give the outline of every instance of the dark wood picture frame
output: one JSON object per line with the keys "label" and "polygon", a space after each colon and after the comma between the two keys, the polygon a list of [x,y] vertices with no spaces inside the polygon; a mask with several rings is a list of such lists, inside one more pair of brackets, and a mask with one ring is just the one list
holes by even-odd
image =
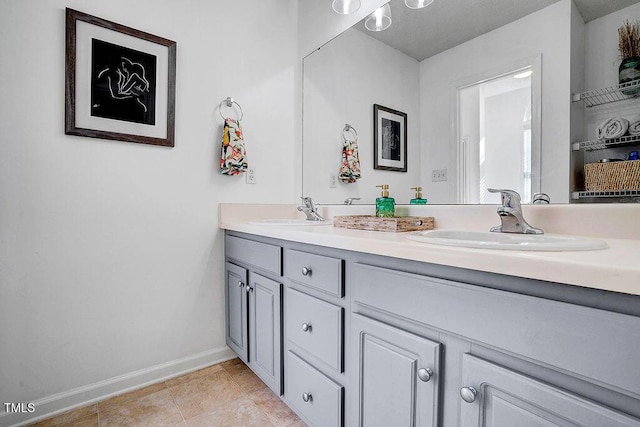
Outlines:
{"label": "dark wood picture frame", "polygon": [[373,104],[373,113],[374,157],[374,169],[403,172],[407,172],[407,114],[399,111],[395,110],[377,104]]}
{"label": "dark wood picture frame", "polygon": [[[68,8],[66,9],[65,106],[65,134],[173,147],[175,143],[176,42],[128,27]],[[153,75],[148,76],[152,83],[151,87],[147,84],[131,85],[125,91],[127,96],[115,96],[110,88],[114,102],[138,102],[144,112],[152,110],[152,118],[147,122],[115,116],[100,116],[92,113],[92,108],[98,107],[93,102],[97,78],[89,72],[96,55],[88,44],[95,44],[97,38],[79,37],[78,30],[79,22],[88,24],[83,31],[109,35],[113,38],[141,43],[147,43],[161,54],[155,55],[116,44],[102,42],[115,52],[126,51],[153,59]],[[145,86],[145,91],[150,93],[149,86],[154,90],[145,100],[149,104],[144,106],[139,90],[141,86]],[[126,114],[127,109],[116,106],[112,110],[119,114]],[[135,66],[142,69],[143,77],[145,69],[139,64],[130,62],[131,67]],[[109,80],[109,85],[102,85],[109,88],[113,81]],[[156,55],[159,64],[156,70]],[[79,62],[78,54],[83,55]],[[93,128],[91,123],[98,123]]]}

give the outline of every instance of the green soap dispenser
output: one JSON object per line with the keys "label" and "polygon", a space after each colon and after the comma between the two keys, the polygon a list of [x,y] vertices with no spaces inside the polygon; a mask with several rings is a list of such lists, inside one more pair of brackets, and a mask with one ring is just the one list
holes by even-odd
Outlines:
{"label": "green soap dispenser", "polygon": [[411,205],[423,205],[427,204],[428,200],[426,198],[422,198],[422,187],[418,186],[410,189],[415,190],[415,198],[411,199],[410,202]]}
{"label": "green soap dispenser", "polygon": [[390,218],[394,217],[395,209],[395,199],[390,197],[389,196],[389,185],[387,184],[375,186],[381,188],[382,192],[381,197],[376,199],[376,217]]}

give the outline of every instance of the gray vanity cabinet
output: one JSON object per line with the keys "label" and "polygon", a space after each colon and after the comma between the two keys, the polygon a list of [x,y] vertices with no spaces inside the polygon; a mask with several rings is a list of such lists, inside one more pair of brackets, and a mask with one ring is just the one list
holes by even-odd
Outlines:
{"label": "gray vanity cabinet", "polygon": [[460,406],[460,421],[461,426],[522,427],[553,426],[616,427],[640,427],[639,421],[581,397],[545,383],[468,354],[463,354],[463,361],[461,397],[463,401]]}
{"label": "gray vanity cabinet", "polygon": [[438,426],[440,357],[441,348],[440,344],[353,313],[351,321],[352,333],[352,350],[357,356],[359,368],[357,372],[357,426],[407,426],[430,427]]}
{"label": "gray vanity cabinet", "polygon": [[[438,337],[446,362],[442,371],[434,369],[442,390],[441,425],[510,427],[517,426],[617,426],[640,427],[640,419],[634,418],[640,411],[640,371],[637,366],[640,349],[640,317],[623,314],[450,280],[355,262],[351,269],[352,326],[360,335],[360,344],[351,351],[360,351],[358,366],[365,385],[370,373],[392,366],[390,354],[400,355],[399,347],[392,338],[376,339],[375,358],[363,351],[362,334],[357,318],[362,315],[385,323],[384,329],[401,334],[403,328],[419,336]],[[394,396],[412,387],[415,376],[383,375],[381,379],[359,388],[360,425],[381,425],[362,417],[371,396]],[[512,277],[508,283],[526,286],[545,285]],[[480,273],[456,272],[460,276],[469,276],[469,281],[479,279]],[[411,425],[404,420],[392,425]],[[484,276],[497,281],[502,279],[494,276]],[[447,345],[462,342],[468,345]],[[375,369],[367,368],[369,362]]]}
{"label": "gray vanity cabinet", "polygon": [[226,236],[225,246],[227,261],[225,265],[226,269],[225,297],[226,301],[226,341],[228,346],[275,392],[279,395],[283,393],[282,352],[282,280],[281,275],[282,267],[281,254],[283,249],[279,246],[232,236]]}
{"label": "gray vanity cabinet", "polygon": [[339,426],[528,427],[533,426],[640,427],[640,297],[636,296],[372,255],[247,235],[228,233],[226,239],[227,344],[277,393],[309,426]]}

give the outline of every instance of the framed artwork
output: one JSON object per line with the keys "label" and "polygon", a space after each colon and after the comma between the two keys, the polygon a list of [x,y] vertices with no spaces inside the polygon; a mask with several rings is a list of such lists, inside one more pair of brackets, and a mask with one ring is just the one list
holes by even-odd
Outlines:
{"label": "framed artwork", "polygon": [[373,132],[374,138],[374,169],[396,171],[403,172],[407,172],[407,114],[374,103],[374,128]]}
{"label": "framed artwork", "polygon": [[67,8],[66,15],[65,120],[65,134],[174,147],[175,135],[175,90],[176,68],[176,42]]}

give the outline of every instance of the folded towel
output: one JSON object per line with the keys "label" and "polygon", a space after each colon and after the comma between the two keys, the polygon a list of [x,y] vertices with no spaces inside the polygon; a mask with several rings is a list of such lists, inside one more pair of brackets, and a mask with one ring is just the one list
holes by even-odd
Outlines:
{"label": "folded towel", "polygon": [[597,139],[606,139],[617,138],[621,137],[626,134],[629,127],[629,120],[622,118],[615,118],[615,117],[607,120],[600,125],[597,130]]}
{"label": "folded towel", "polygon": [[340,169],[339,178],[343,183],[355,183],[361,176],[358,148],[357,139],[349,140],[343,134],[342,164]]}
{"label": "folded towel", "polygon": [[227,118],[224,125],[222,145],[221,149],[220,168],[221,174],[230,175],[236,175],[241,172],[245,172],[248,166],[246,156],[245,143],[244,145],[242,130],[239,121],[231,118]]}
{"label": "folded towel", "polygon": [[636,116],[629,121],[629,126],[628,133],[633,136],[640,135],[640,116]]}

